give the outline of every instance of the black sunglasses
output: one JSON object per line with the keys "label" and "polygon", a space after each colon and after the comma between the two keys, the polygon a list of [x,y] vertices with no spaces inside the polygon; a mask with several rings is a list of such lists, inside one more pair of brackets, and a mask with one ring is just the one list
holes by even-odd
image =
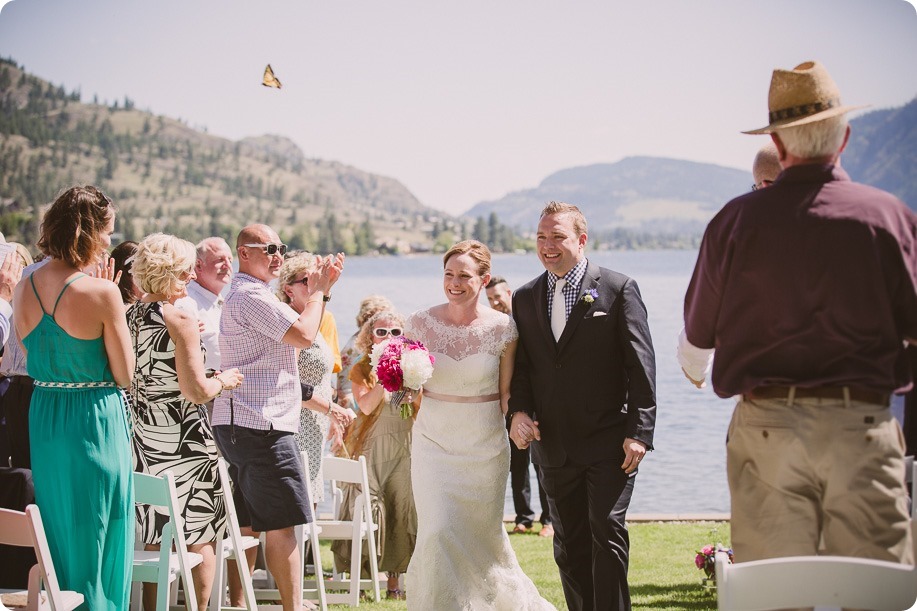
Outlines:
{"label": "black sunglasses", "polygon": [[397,337],[402,335],[403,330],[397,327],[389,328],[380,327],[374,329],[373,332],[375,336],[381,338],[385,337],[390,334],[393,337]]}
{"label": "black sunglasses", "polygon": [[303,279],[290,281],[289,284],[290,285],[300,284],[304,286],[304,287],[308,285],[308,276],[306,276],[302,278]]}
{"label": "black sunglasses", "polygon": [[287,244],[281,244],[272,243],[264,244],[257,244],[253,243],[251,244],[243,244],[243,246],[250,247],[260,247],[268,255],[273,255],[278,254],[282,257],[287,251]]}

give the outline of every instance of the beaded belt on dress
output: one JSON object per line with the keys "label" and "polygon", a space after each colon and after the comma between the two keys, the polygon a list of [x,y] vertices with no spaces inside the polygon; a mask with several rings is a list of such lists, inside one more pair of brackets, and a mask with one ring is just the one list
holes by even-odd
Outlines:
{"label": "beaded belt on dress", "polygon": [[117,388],[117,384],[114,382],[101,381],[85,382],[51,382],[35,380],[33,384],[37,387],[75,389],[94,388]]}
{"label": "beaded belt on dress", "polygon": [[498,393],[480,396],[463,396],[444,394],[426,390],[423,391],[424,396],[437,400],[455,403],[484,403],[496,401],[500,399],[500,394]]}

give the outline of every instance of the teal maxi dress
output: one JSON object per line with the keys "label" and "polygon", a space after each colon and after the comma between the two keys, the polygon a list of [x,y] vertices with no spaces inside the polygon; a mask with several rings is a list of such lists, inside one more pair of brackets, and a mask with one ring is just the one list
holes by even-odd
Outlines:
{"label": "teal maxi dress", "polygon": [[36,500],[41,512],[53,560],[62,589],[76,591],[85,595],[85,602],[79,609],[120,611],[128,609],[134,539],[133,493],[130,441],[123,394],[115,384],[102,338],[87,340],[72,337],[57,324],[54,316],[61,296],[71,283],[84,277],[80,274],[65,285],[49,315],[35,290],[43,315],[41,321],[22,341],[28,352],[27,361],[28,374],[35,380],[29,415],[33,476]]}

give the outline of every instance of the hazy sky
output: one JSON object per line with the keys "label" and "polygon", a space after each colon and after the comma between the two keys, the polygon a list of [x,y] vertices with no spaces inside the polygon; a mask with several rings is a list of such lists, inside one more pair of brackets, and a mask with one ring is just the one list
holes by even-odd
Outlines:
{"label": "hazy sky", "polygon": [[[553,171],[579,165],[615,161],[630,155],[667,156],[748,169],[762,138],[738,133],[767,124],[767,93],[771,71],[816,58],[824,63],[840,86],[843,102],[883,108],[902,105],[917,96],[917,10],[905,0],[585,0],[579,1],[481,0],[284,0],[12,0],[0,11],[0,55],[13,58],[30,72],[70,90],[79,87],[85,101],[130,97],[139,108],[178,118],[230,139],[271,133],[291,137],[309,157],[335,160],[400,180],[425,204],[455,213],[511,191],[535,186]],[[269,62],[284,86],[280,91],[261,87],[261,74]]]}

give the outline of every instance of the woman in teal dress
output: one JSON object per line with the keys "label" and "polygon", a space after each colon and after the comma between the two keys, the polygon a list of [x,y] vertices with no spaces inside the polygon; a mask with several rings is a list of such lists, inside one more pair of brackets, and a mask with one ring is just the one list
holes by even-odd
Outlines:
{"label": "woman in teal dress", "polygon": [[70,188],[59,197],[44,216],[38,246],[50,261],[17,286],[14,302],[17,329],[27,352],[27,371],[35,381],[29,415],[35,492],[61,588],[82,593],[86,599],[80,609],[121,611],[128,608],[134,538],[133,493],[129,431],[122,388],[129,385],[134,363],[119,287],[108,279],[89,277],[80,270],[96,266],[111,243],[115,212],[111,201],[94,186]]}

